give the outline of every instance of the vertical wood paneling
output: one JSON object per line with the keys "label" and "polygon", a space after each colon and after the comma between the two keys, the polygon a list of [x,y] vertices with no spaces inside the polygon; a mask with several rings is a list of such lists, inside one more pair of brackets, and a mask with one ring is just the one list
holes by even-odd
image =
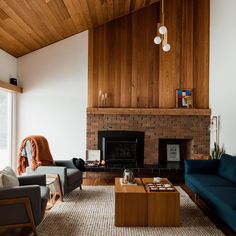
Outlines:
{"label": "vertical wood paneling", "polygon": [[145,52],[146,47],[145,49],[146,34],[146,30],[143,26],[143,24],[145,17],[144,11],[140,11],[135,14],[133,14],[132,21],[133,22],[132,27],[132,42],[133,40],[132,47],[132,86],[132,107],[145,107],[146,105],[145,100],[145,96],[147,89],[147,83],[148,79],[147,77],[143,80],[142,81],[145,71],[146,73],[147,60]]}
{"label": "vertical wood paneling", "polygon": [[121,48],[123,48],[123,50],[121,50],[121,56],[120,58],[121,62],[125,62],[126,63],[121,63],[121,67],[120,69],[121,73],[120,82],[121,82],[120,87],[121,91],[120,96],[120,107],[131,107],[131,96],[132,80],[131,76],[132,72],[132,40],[131,42],[130,37],[129,30],[131,29],[132,25],[132,17],[130,16],[126,18],[128,19],[122,18],[120,21],[120,30],[119,34],[120,36]]}
{"label": "vertical wood paneling", "polygon": [[[91,34],[88,36],[92,35],[93,37],[93,39],[91,40],[93,43],[93,49],[92,47],[93,55],[92,59],[91,61],[89,57],[89,64],[92,63],[93,63],[93,67],[92,65],[93,70],[92,73],[93,73],[92,78],[93,78],[91,83],[93,86],[93,91],[91,91],[93,95],[92,96],[93,101],[91,102],[92,106],[98,107],[99,106],[98,95],[99,88],[98,87],[98,77],[99,79],[98,73],[99,69],[98,68],[99,54],[94,53],[94,51],[97,45],[97,41],[94,40],[95,29],[92,34]],[[91,53],[88,55],[91,56]],[[89,95],[88,97],[90,97]],[[90,65],[89,66],[90,68]]]}
{"label": "vertical wood paneling", "polygon": [[[115,38],[114,45],[116,45],[120,50],[117,50],[117,48],[112,52],[110,53],[116,53],[114,54],[115,60],[115,70],[113,71],[114,75],[114,79],[113,94],[114,97],[113,104],[114,107],[119,107],[120,101],[120,93],[121,95],[120,86],[120,81],[121,75],[120,77],[121,70],[120,72],[121,59],[120,61],[121,56],[121,49],[120,45],[121,45],[120,38],[119,30],[115,30],[117,31],[114,31]],[[118,21],[115,22],[116,26],[115,28],[119,29],[119,25],[120,25]]]}
{"label": "vertical wood paneling", "polygon": [[180,67],[181,65],[180,84],[180,88],[193,88],[193,0],[182,0],[182,9],[181,7],[182,13],[182,27],[181,32],[182,30],[181,51],[181,62]]}
{"label": "vertical wood paneling", "polygon": [[194,0],[194,14],[193,19],[194,23],[193,52],[193,60],[194,92],[194,106],[197,108],[209,108],[209,20],[209,15],[210,4],[209,0]]}
{"label": "vertical wood paneling", "polygon": [[132,59],[133,57],[132,66],[132,95],[132,107],[158,107],[158,104],[154,102],[153,97],[156,97],[153,95],[158,93],[157,83],[154,85],[157,89],[156,91],[152,89],[154,82],[158,76],[154,69],[159,66],[158,59],[158,47],[153,43],[153,39],[156,33],[157,11],[157,5],[154,7],[149,9],[145,9],[134,14],[132,20],[133,24],[132,29],[132,37],[133,41],[132,48]]}
{"label": "vertical wood paneling", "polygon": [[[157,11],[157,6],[144,9],[130,15],[108,23],[94,29],[93,38],[93,61],[89,58],[89,64],[94,63],[93,68],[93,72],[89,74],[89,80],[93,80],[88,84],[93,84],[93,89],[95,89],[94,83],[97,83],[97,92],[92,94],[96,96],[89,95],[89,99],[93,99],[87,103],[91,106],[98,106],[96,95],[101,90],[109,93],[109,98],[108,105],[112,107],[158,107],[158,69],[159,65],[158,60],[158,48],[153,42],[156,33]],[[92,88],[90,85],[88,89]]]}
{"label": "vertical wood paneling", "polygon": [[95,89],[94,84],[96,84],[95,78],[94,76],[94,72],[93,68],[95,63],[94,62],[94,55],[93,50],[94,52],[93,45],[94,47],[93,36],[93,30],[89,30],[89,35],[88,58],[89,58],[88,65],[88,78],[94,78],[92,79],[88,79],[88,107],[93,107],[93,106],[97,107],[97,99],[95,99],[95,93],[97,93],[97,89]]}
{"label": "vertical wood paneling", "polygon": [[180,75],[181,71],[180,62],[181,38],[181,2],[178,0],[169,0],[165,2],[165,24],[168,30],[168,41],[171,45],[171,49],[169,52],[165,52],[162,50],[160,50],[160,60],[159,79],[160,77],[159,86],[159,108],[175,108],[175,89],[179,87]]}
{"label": "vertical wood paneling", "polygon": [[[154,108],[159,107],[159,92],[160,86],[159,88],[159,83],[160,77],[159,79],[160,62],[159,64],[160,58],[160,47],[158,47],[154,44],[151,45],[154,45],[154,55],[153,60],[151,64],[151,66],[154,76],[153,75],[152,92],[152,96],[153,106]],[[160,4],[155,4],[156,6],[156,8],[154,12],[152,13],[155,14],[157,16],[157,21],[155,23],[156,25],[158,20],[159,22],[160,14],[159,16],[160,8]],[[155,27],[152,34],[156,35],[157,28]],[[154,17],[153,16],[152,21],[153,19],[155,20],[156,18]]]}
{"label": "vertical wood paneling", "polygon": [[171,46],[171,50],[167,53],[162,51],[161,46],[156,45],[152,42],[156,34],[156,23],[158,22],[160,11],[160,2],[129,15],[103,25],[94,29],[90,37],[94,37],[90,44],[90,51],[93,55],[89,53],[89,68],[93,68],[89,74],[89,106],[94,107],[98,107],[98,90],[109,92],[109,107],[166,108],[175,108],[175,90],[178,88],[194,88],[194,108],[208,108],[209,94],[209,0],[169,0],[165,2],[165,24],[168,29],[168,40]]}

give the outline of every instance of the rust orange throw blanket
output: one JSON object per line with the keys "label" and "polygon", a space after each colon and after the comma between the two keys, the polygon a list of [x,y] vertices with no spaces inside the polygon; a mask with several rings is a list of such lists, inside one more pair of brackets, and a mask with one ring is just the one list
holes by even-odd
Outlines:
{"label": "rust orange throw blanket", "polygon": [[53,165],[53,159],[49,149],[49,146],[47,140],[42,136],[29,136],[22,141],[19,152],[17,160],[18,164],[17,169],[18,175],[20,175],[25,172],[27,166],[29,166],[27,157],[26,156],[22,156],[22,152],[26,144],[27,140],[29,140],[31,144],[32,154],[32,160],[31,167],[32,165],[32,170],[34,170],[39,166],[46,166]]}

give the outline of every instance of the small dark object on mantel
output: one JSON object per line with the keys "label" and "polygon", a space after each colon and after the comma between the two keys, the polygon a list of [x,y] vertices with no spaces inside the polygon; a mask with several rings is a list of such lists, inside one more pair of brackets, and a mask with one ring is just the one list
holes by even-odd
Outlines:
{"label": "small dark object on mantel", "polygon": [[10,83],[11,84],[17,86],[17,79],[15,78],[11,78],[9,79]]}

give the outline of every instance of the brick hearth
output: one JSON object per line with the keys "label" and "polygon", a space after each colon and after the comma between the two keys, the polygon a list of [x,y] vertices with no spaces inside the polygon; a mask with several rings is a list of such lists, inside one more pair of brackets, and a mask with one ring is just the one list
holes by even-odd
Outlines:
{"label": "brick hearth", "polygon": [[157,164],[158,162],[159,139],[192,139],[192,153],[195,153],[207,155],[209,154],[210,140],[209,123],[210,125],[210,115],[192,115],[188,116],[176,115],[140,115],[134,114],[130,115],[104,114],[93,114],[87,113],[87,149],[97,149],[98,139],[98,130],[122,130],[143,131],[145,132],[144,155],[144,164]]}

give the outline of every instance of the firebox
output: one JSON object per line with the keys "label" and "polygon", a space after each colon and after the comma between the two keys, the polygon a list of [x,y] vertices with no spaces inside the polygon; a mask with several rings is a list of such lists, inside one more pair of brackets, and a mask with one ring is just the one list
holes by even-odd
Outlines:
{"label": "firebox", "polygon": [[144,132],[128,131],[98,131],[98,147],[101,151],[101,159],[105,160],[106,165],[113,166],[122,166],[126,167],[127,166],[142,167],[144,162]]}

